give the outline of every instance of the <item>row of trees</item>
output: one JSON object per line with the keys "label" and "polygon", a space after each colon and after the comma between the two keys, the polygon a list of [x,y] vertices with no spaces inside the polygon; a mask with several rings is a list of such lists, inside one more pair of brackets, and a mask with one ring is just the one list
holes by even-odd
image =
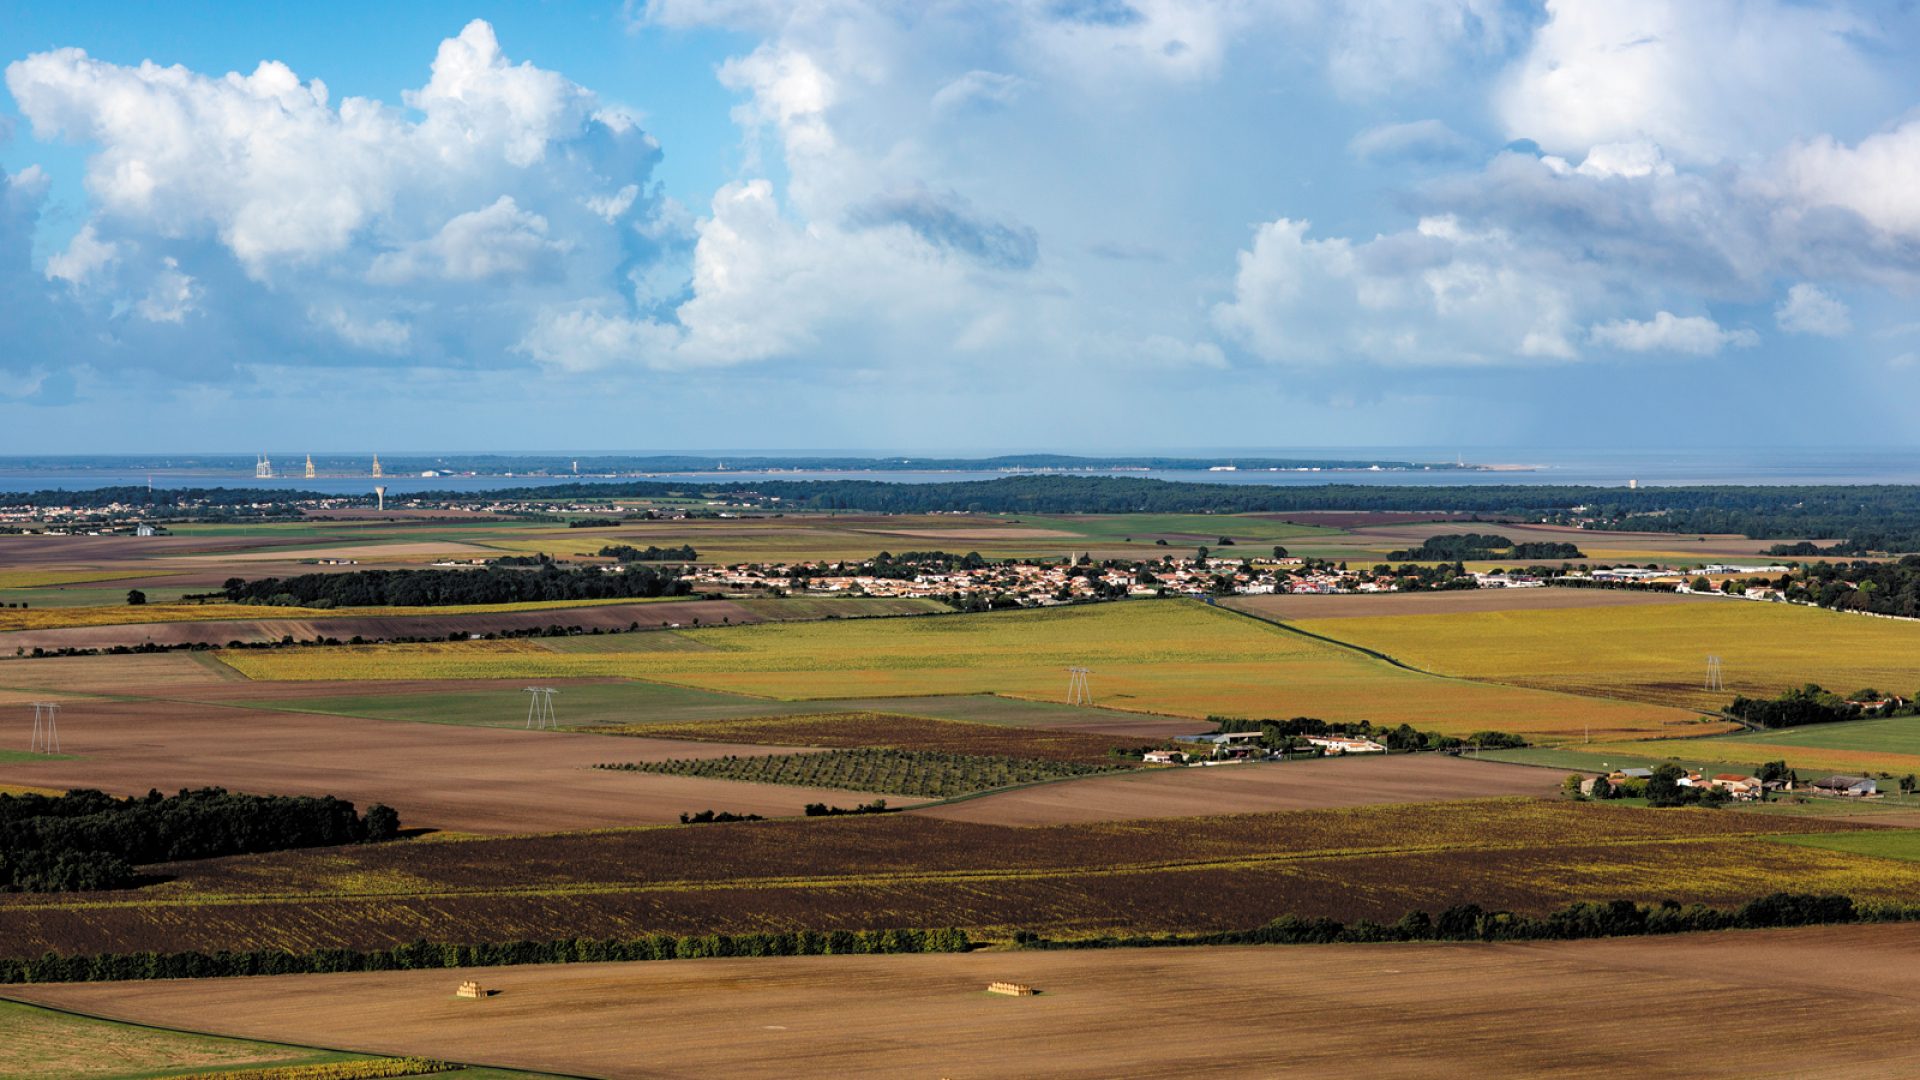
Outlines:
{"label": "row of trees", "polygon": [[257,796],[231,793],[221,788],[203,788],[166,796],[152,790],[144,797],[118,799],[93,789],[80,789],[61,795],[0,795],[0,890],[37,892],[123,888],[136,881],[135,865],[239,854],[392,839],[401,828],[397,812],[377,803],[360,816],[352,803],[331,797]]}
{"label": "row of trees", "polygon": [[1399,561],[1445,561],[1506,559],[1519,560],[1563,560],[1586,557],[1575,544],[1560,542],[1522,542],[1517,544],[1499,534],[1460,533],[1436,535],[1426,538],[1420,547],[1391,552],[1388,558]]}
{"label": "row of trees", "polygon": [[428,969],[555,963],[594,963],[723,957],[964,952],[972,946],[967,934],[957,928],[929,930],[911,929],[805,931],[677,936],[664,934],[621,939],[568,938],[542,941],[524,940],[485,944],[457,944],[420,941],[383,949],[328,948],[296,953],[282,950],[153,952],[66,957],[51,952],[35,959],[0,958],[0,984],[161,979]]}
{"label": "row of trees", "polygon": [[691,562],[698,559],[698,553],[690,544],[667,548],[651,545],[641,548],[623,544],[603,546],[598,553],[602,557],[614,558],[623,563],[640,562]]}
{"label": "row of trees", "polygon": [[1890,699],[1874,688],[1864,688],[1855,692],[1851,699],[1827,691],[1817,684],[1809,683],[1802,687],[1791,689],[1772,699],[1756,699],[1737,695],[1726,710],[1729,715],[1750,725],[1763,728],[1779,728],[1846,721],[1860,718],[1865,712],[1863,706],[1854,702],[1890,702],[1886,706],[1876,709],[1873,716],[1890,715],[1897,710]]}
{"label": "row of trees", "polygon": [[1233,944],[1315,944],[1349,942],[1571,940],[1720,930],[1838,924],[1859,921],[1902,921],[1920,918],[1920,909],[1901,905],[1864,906],[1843,895],[1794,894],[1780,891],[1728,910],[1698,904],[1683,906],[1671,900],[1648,906],[1630,901],[1578,902],[1540,917],[1487,909],[1472,903],[1453,906],[1436,915],[1416,909],[1390,925],[1363,920],[1348,924],[1328,918],[1282,917],[1256,929],[1205,934],[1053,941],[1025,932],[1016,934],[1015,943],[1023,948],[1068,949]]}
{"label": "row of trees", "polygon": [[645,598],[688,595],[691,586],[673,570],[633,565],[616,574],[594,569],[565,569],[549,564],[534,572],[494,567],[478,570],[367,570],[336,574],[307,574],[287,578],[227,579],[222,590],[230,602],[303,607],[429,606],[495,604],[594,599]]}
{"label": "row of trees", "polygon": [[1302,737],[1313,736],[1364,738],[1379,742],[1394,752],[1429,751],[1467,748],[1502,749],[1523,747],[1528,744],[1518,735],[1490,730],[1474,733],[1464,738],[1415,729],[1410,724],[1376,725],[1370,721],[1332,722],[1310,717],[1296,717],[1285,720],[1265,719],[1255,720],[1214,716],[1208,719],[1216,725],[1214,734],[1261,731],[1263,747],[1277,751],[1293,748]]}

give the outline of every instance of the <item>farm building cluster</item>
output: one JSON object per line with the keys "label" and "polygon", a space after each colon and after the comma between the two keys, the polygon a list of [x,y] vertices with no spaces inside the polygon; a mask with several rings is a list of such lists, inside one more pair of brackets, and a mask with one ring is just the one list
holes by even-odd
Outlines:
{"label": "farm building cluster", "polygon": [[[1769,794],[1807,793],[1856,798],[1879,797],[1878,783],[1873,777],[1839,774],[1806,781],[1797,780],[1792,775],[1768,779],[1741,773],[1721,773],[1707,774],[1699,770],[1686,770],[1673,781],[1680,787],[1723,792],[1734,801],[1756,801],[1765,799]],[[1604,779],[1614,787],[1653,779],[1654,770],[1642,767],[1617,769],[1603,777],[1589,777],[1580,784],[1581,795],[1592,795],[1600,780]]]}

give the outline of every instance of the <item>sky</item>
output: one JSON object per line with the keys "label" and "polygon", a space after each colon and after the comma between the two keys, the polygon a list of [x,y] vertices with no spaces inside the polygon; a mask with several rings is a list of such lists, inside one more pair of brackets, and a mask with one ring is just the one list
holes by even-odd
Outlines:
{"label": "sky", "polygon": [[1476,0],[620,0],[520,3],[0,3],[0,454],[177,451],[866,449],[880,451],[1165,451],[1188,447],[1608,447],[1920,447],[1909,404],[1920,382],[1920,12],[1911,2]]}

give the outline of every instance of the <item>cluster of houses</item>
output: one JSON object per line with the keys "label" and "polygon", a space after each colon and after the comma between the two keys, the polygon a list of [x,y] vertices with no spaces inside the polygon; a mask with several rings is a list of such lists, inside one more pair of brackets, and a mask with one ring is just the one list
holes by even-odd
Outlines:
{"label": "cluster of houses", "polygon": [[[1371,593],[1401,590],[1406,583],[1396,575],[1344,570],[1295,558],[1262,559],[1206,558],[1092,566],[1071,555],[1064,561],[1006,561],[978,567],[930,568],[909,577],[892,577],[860,572],[857,564],[761,562],[694,568],[688,579],[695,591],[779,590],[794,593],[883,597],[1006,597],[1025,605],[1041,606],[1095,598],[1177,596]],[[1472,574],[1479,588],[1542,587],[1545,581],[1519,573]]]}
{"label": "cluster of houses", "polygon": [[[1167,749],[1148,751],[1142,759],[1150,764],[1189,764],[1198,759],[1202,761],[1277,759],[1285,756],[1283,752],[1269,749],[1263,743],[1264,733],[1259,731],[1225,732],[1176,737],[1174,741],[1191,746],[1191,750]],[[1299,736],[1295,741],[1317,749],[1326,756],[1387,753],[1387,746],[1370,739],[1341,736],[1310,736]]]}
{"label": "cluster of houses", "polygon": [[[1680,787],[1724,790],[1735,801],[1754,801],[1764,799],[1768,793],[1789,793],[1800,791],[1848,797],[1877,797],[1878,784],[1871,776],[1833,775],[1810,782],[1797,782],[1791,778],[1763,781],[1758,777],[1736,773],[1703,774],[1700,770],[1688,770],[1675,781]],[[1648,768],[1624,768],[1612,772],[1604,778],[1615,787],[1631,781],[1645,781],[1652,778],[1653,770]],[[1580,783],[1581,795],[1591,795],[1599,777],[1591,777]]]}

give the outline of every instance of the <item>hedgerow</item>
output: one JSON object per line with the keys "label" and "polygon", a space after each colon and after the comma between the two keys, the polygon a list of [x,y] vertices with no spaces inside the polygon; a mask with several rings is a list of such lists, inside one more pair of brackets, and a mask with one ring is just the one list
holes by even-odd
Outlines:
{"label": "hedgerow", "polygon": [[726,957],[963,952],[972,946],[966,932],[948,927],[936,930],[798,931],[739,934],[669,935],[600,939],[574,938],[482,944],[445,944],[420,941],[387,949],[362,950],[334,948],[298,953],[276,950],[110,954],[67,956],[49,953],[35,959],[0,959],[0,983],[87,982],[506,966],[532,964],[615,962]]}
{"label": "hedgerow", "polygon": [[1362,920],[1349,924],[1332,919],[1283,916],[1255,929],[1202,934],[1049,940],[1025,931],[1015,934],[1014,944],[1027,949],[1070,949],[1247,944],[1311,944],[1428,941],[1519,941],[1568,940],[1739,929],[1773,928],[1862,922],[1920,921],[1920,906],[1859,904],[1848,896],[1781,893],[1760,897],[1730,910],[1698,904],[1684,906],[1672,901],[1647,906],[1625,900],[1575,903],[1541,917],[1485,910],[1476,904],[1455,905],[1434,916],[1423,910],[1413,910],[1391,925]]}

